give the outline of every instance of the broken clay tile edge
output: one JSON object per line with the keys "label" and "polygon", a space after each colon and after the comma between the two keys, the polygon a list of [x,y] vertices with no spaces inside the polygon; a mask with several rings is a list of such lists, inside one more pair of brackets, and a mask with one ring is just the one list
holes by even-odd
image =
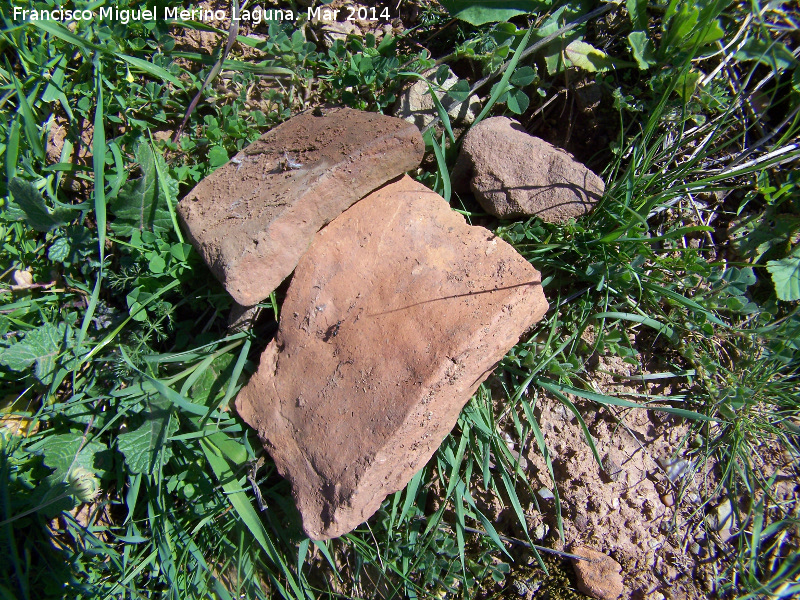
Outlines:
{"label": "broken clay tile edge", "polygon": [[[291,206],[268,225],[259,235],[257,246],[266,246],[266,251],[248,252],[245,245],[241,260],[231,269],[224,257],[240,252],[242,243],[228,244],[232,240],[226,237],[220,245],[212,246],[194,236],[186,220],[182,217],[189,238],[212,272],[236,301],[241,306],[252,306],[263,300],[289,276],[312,242],[314,234],[357,201],[419,165],[424,155],[424,144],[419,130],[409,126],[360,146],[332,168],[322,165],[313,166],[305,178],[312,180],[304,184],[293,181],[282,187],[289,189],[297,185],[305,185],[305,190]],[[346,206],[337,206],[315,220],[313,213],[319,209],[319,199],[333,196],[337,185],[355,190],[354,197]],[[380,155],[388,175],[371,175],[377,171],[363,163]],[[285,266],[272,276],[271,269],[264,272],[264,263],[282,262]],[[368,151],[380,145],[386,145],[387,141],[392,145],[381,153]],[[284,245],[277,244],[272,232],[281,234],[286,241]],[[416,152],[406,161],[402,161],[408,149]],[[308,226],[298,231],[293,222]],[[206,235],[220,226],[216,226],[202,231]],[[352,181],[364,181],[362,185],[351,186]],[[248,266],[240,267],[243,259]]]}
{"label": "broken clay tile edge", "polygon": [[[341,504],[337,513],[323,517],[326,506],[325,498],[313,499],[320,496],[314,489],[299,490],[295,478],[289,476],[287,465],[305,464],[309,477],[297,479],[301,481],[321,480],[293,438],[292,451],[288,453],[284,437],[281,452],[276,453],[274,445],[263,435],[272,456],[277,456],[276,465],[280,473],[292,482],[293,495],[298,505],[304,507],[304,529],[313,539],[326,539],[339,536],[349,531],[372,515],[387,494],[403,488],[407,482],[402,480],[403,468],[392,476],[391,469],[381,477],[386,482],[371,492],[355,485],[349,503]],[[452,379],[445,371],[453,365],[445,363],[441,372],[432,374],[424,387],[438,390],[433,401],[441,395],[464,397],[464,402],[468,401],[477,387],[492,371],[505,354],[516,342],[521,334],[542,317],[548,307],[540,285],[541,275],[507,243],[495,238],[505,249],[504,253],[518,258],[521,265],[531,273],[533,286],[525,285],[515,289],[511,296],[522,297],[514,303],[516,310],[528,311],[527,323],[514,334],[508,334],[506,340],[499,346],[506,349],[497,353],[493,361],[487,361],[483,373],[471,383],[458,378],[456,388],[445,384]],[[464,404],[454,407],[446,416],[447,427],[427,432],[433,444],[411,462],[417,471],[432,456],[457,420]],[[402,426],[383,443],[382,448],[396,447],[392,440],[403,440],[408,431],[419,431],[420,416],[426,412],[424,406],[431,402],[419,399],[406,416]],[[471,353],[480,353],[485,351],[479,340],[486,339],[486,332],[510,317],[504,312],[498,312],[493,322],[476,331],[473,337],[463,343],[462,359]],[[268,379],[273,380],[279,357],[278,340],[272,342],[262,357],[262,365],[272,374]],[[384,463],[392,466],[380,450],[368,460],[368,465],[359,480],[368,472],[372,480],[376,472],[367,470],[377,464]],[[370,503],[357,514],[352,512],[352,506],[360,495],[372,495]],[[237,398],[237,405],[243,418],[254,425],[251,412],[245,415]],[[449,216],[465,225],[465,218],[452,211]],[[259,387],[270,384],[255,375]],[[491,238],[489,231],[479,227],[471,227],[472,231],[482,230]],[[256,426],[260,433],[266,434],[266,430]],[[273,406],[273,410],[280,411],[280,407]],[[420,191],[430,192],[422,186]],[[415,411],[420,413],[413,417]]]}
{"label": "broken clay tile edge", "polygon": [[[312,539],[319,540],[333,539],[347,533],[371,517],[378,509],[387,496],[405,488],[408,482],[401,477],[410,470],[415,473],[425,466],[455,426],[466,402],[473,396],[479,385],[489,377],[508,350],[506,350],[487,367],[477,378],[470,382],[462,376],[450,384],[447,372],[453,365],[443,364],[442,369],[431,377],[437,386],[428,400],[422,398],[414,404],[401,425],[389,438],[371,460],[368,467],[370,478],[377,478],[383,481],[382,485],[369,489],[363,489],[357,485],[349,503],[342,505],[339,512],[329,516],[327,521],[303,517],[303,529]],[[529,322],[522,333],[541,319],[549,308],[539,285],[524,289],[520,295],[529,296],[528,300],[533,306],[522,300],[515,306],[521,311],[532,308]],[[413,433],[421,437],[420,445],[428,447],[420,453],[413,454],[408,469],[399,466],[397,455],[388,456],[385,448],[396,448],[401,440],[407,440]],[[440,428],[430,429],[425,427],[429,405],[437,403],[442,396],[461,396],[467,399],[461,406],[452,405],[450,410],[440,418]],[[452,359],[454,365],[461,365],[471,353],[479,354],[485,350],[485,344],[467,342],[465,350]],[[519,340],[519,335],[509,335],[503,346],[510,349]],[[361,496],[372,496],[358,513],[353,512],[352,505],[362,504]],[[472,340],[485,338],[483,331],[478,331]],[[507,317],[497,314],[495,325]],[[295,486],[292,480],[293,495],[299,500],[295,493]],[[316,517],[321,511],[311,513]]]}
{"label": "broken clay tile edge", "polygon": [[[341,163],[316,180],[297,201],[268,226],[269,237],[259,238],[257,248],[266,243],[266,252],[259,249],[245,253],[240,264],[250,266],[233,271],[241,276],[229,278],[226,271],[225,287],[238,303],[247,306],[256,304],[265,298],[293,272],[303,254],[307,251],[313,240],[314,234],[359,200],[419,165],[424,150],[418,130],[409,130],[410,136],[392,136],[392,146],[381,153],[387,166],[387,175],[375,174],[376,170],[363,164],[377,155],[360,150],[351,154]],[[284,268],[276,272],[273,279],[264,274],[259,278],[257,271],[264,262],[277,262],[283,262]],[[354,199],[345,206],[336,203],[337,190],[346,187],[354,190]],[[417,152],[417,156],[403,162],[408,141]],[[374,147],[384,140],[377,140],[365,148]],[[275,243],[280,239],[285,239],[285,244]],[[331,209],[322,213],[320,209],[326,207]]]}

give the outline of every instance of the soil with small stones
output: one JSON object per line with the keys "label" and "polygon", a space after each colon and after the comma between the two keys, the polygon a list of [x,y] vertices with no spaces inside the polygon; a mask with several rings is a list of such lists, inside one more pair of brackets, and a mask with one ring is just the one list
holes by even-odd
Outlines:
{"label": "soil with small stones", "polygon": [[[721,469],[712,459],[703,463],[698,448],[692,448],[689,423],[679,417],[661,412],[606,406],[571,398],[589,430],[600,458],[599,464],[575,415],[557,399],[544,394],[536,400],[535,411],[549,451],[561,504],[564,539],[559,538],[555,503],[539,490],[554,488],[546,463],[533,437],[522,444],[522,464],[534,496],[518,489],[526,517],[528,533],[536,544],[564,552],[578,544],[606,553],[621,564],[624,584],[623,599],[640,600],[651,598],[705,599],[716,594],[715,579],[736,556],[737,528],[717,530],[714,520],[717,508],[726,498],[718,489]],[[643,374],[617,356],[596,356],[589,375],[597,392],[645,403],[652,394],[670,394],[669,384],[647,385],[630,381]],[[774,502],[789,507],[784,517],[796,511],[800,488],[785,453],[766,445],[759,452],[764,474],[778,473],[772,491]],[[526,537],[507,498],[478,493],[480,506],[502,534],[522,539]],[[485,588],[485,597],[495,597],[500,589],[507,595],[516,579],[541,583],[547,579],[527,549],[511,551],[518,563],[505,583]],[[566,594],[507,596],[512,597],[583,597],[571,586]],[[761,498],[739,498],[738,509],[744,513]],[[518,444],[509,442],[511,451],[520,451]],[[571,568],[565,563],[559,563],[565,571]]]}

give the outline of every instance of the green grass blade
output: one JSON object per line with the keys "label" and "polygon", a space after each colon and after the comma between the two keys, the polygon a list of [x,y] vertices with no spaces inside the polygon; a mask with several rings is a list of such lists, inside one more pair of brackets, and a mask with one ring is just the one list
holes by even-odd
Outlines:
{"label": "green grass blade", "polygon": [[166,201],[171,220],[173,225],[173,229],[180,243],[185,243],[177,218],[174,205],[175,201],[172,197],[161,162],[163,159],[161,154],[153,142],[152,133],[148,129],[148,135],[150,139],[150,145],[153,156],[157,175],[158,187],[163,191]]}
{"label": "green grass blade", "polygon": [[462,429],[462,433],[458,448],[455,455],[452,454],[452,450],[449,448],[446,449],[445,454],[451,467],[450,476],[445,497],[449,499],[460,479],[458,475],[462,464],[469,436],[467,429]]}
{"label": "green grass blade", "polygon": [[95,312],[104,275],[104,268],[106,233],[105,165],[105,156],[106,148],[104,131],[105,127],[103,103],[103,87],[102,66],[99,60],[95,60],[95,94],[97,103],[95,109],[93,138],[92,142],[94,183],[93,190],[95,218],[97,226],[99,261],[100,265],[96,278],[95,285],[82,321],[76,344],[79,349],[82,345]]}
{"label": "green grass blade", "polygon": [[304,565],[310,543],[310,539],[306,537],[306,538],[302,540],[298,546],[298,550],[297,569],[298,574],[302,572],[303,565]]}
{"label": "green grass blade", "polygon": [[592,240],[587,243],[589,246],[602,243],[607,243],[613,241],[621,243],[623,242],[644,243],[654,243],[669,240],[676,239],[692,233],[714,231],[714,228],[709,226],[688,226],[678,228],[660,236],[646,237],[619,237],[629,228],[622,228],[611,233],[598,240]]}
{"label": "green grass blade", "polygon": [[[432,85],[427,80],[429,91],[440,119],[447,134],[452,144],[456,144],[455,136],[454,136],[448,112],[443,106]],[[443,144],[444,146],[444,139]]]}
{"label": "green grass blade", "polygon": [[485,118],[499,98],[506,89],[518,63],[527,46],[532,30],[528,29],[521,40],[500,81],[494,88],[494,91],[479,115],[476,118],[472,125],[472,128]]}
{"label": "green grass blade", "polygon": [[126,496],[126,505],[128,510],[128,514],[123,524],[129,523],[133,516],[143,476],[142,473],[138,473],[129,479],[128,492]]}
{"label": "green grass blade", "polygon": [[99,60],[95,60],[95,99],[97,103],[95,108],[93,138],[92,142],[94,181],[94,205],[97,227],[100,261],[102,274],[102,264],[104,260],[104,252],[106,237],[106,226],[105,165],[106,144],[105,135],[105,120],[104,113],[102,64]]}
{"label": "green grass blade", "polygon": [[577,408],[574,405],[567,397],[559,392],[552,390],[550,390],[557,398],[563,404],[575,415],[582,429],[585,439],[593,454],[601,470],[603,470],[602,462],[595,444],[586,424]]}
{"label": "green grass blade", "polygon": [[164,69],[148,61],[124,54],[114,54],[119,58],[142,71],[151,75],[156,78],[165,80],[173,84],[177,89],[182,90],[184,86],[183,82]]}
{"label": "green grass blade", "polygon": [[80,48],[88,55],[93,54],[87,50],[93,50],[122,60],[159,80],[168,81],[182,91],[185,84],[166,70],[152,63],[129,55],[112,53],[106,48],[91,42],[74,34],[66,28],[53,21],[36,20],[31,22],[32,25],[64,41]]}
{"label": "green grass blade", "polygon": [[[294,598],[303,598],[304,596],[297,583],[294,576],[275,547],[269,535],[246,495],[239,487],[235,477],[228,464],[222,457],[217,455],[205,441],[200,441],[204,454],[216,477],[222,486],[231,505],[241,521],[250,532],[272,562],[280,568],[294,594]],[[279,588],[279,592],[286,598],[291,597],[281,583],[273,578],[273,583]]]}
{"label": "green grass blade", "polygon": [[406,487],[405,496],[399,519],[399,524],[403,523],[416,498],[425,468],[423,467],[413,476]]}
{"label": "green grass blade", "polygon": [[264,76],[281,77],[294,77],[296,74],[291,69],[255,63],[250,63],[232,59],[226,59],[221,67],[225,70],[231,70],[238,71],[242,73],[251,73]]}
{"label": "green grass blade", "polygon": [[463,483],[459,480],[455,488],[455,496],[453,500],[456,518],[455,523],[455,528],[460,560],[463,574],[465,579],[468,577],[465,558],[465,539],[464,535],[465,527],[465,515],[463,503]]}
{"label": "green grass blade", "polygon": [[8,133],[6,150],[5,155],[6,178],[7,184],[16,176],[19,146],[19,140],[20,124],[17,118],[12,118]]}
{"label": "green grass blade", "polygon": [[122,357],[130,369],[136,372],[145,380],[163,397],[182,410],[192,415],[201,416],[207,415],[209,411],[206,407],[191,402],[180,394],[158,379],[153,377],[137,368],[132,362],[125,351],[124,346],[120,346],[119,350]]}
{"label": "green grass blade", "polygon": [[754,517],[749,546],[750,546],[750,573],[754,574],[758,572],[758,564],[759,552],[761,548],[761,538],[764,521],[764,504],[762,499],[756,506],[754,510]]}
{"label": "green grass blade", "polygon": [[570,394],[600,403],[600,404],[660,411],[674,414],[692,420],[700,420],[712,422],[719,422],[722,420],[712,417],[707,416],[696,412],[672,407],[644,405],[624,400],[614,397],[562,385],[546,379],[537,378],[535,381],[537,385],[545,389],[554,393]]}
{"label": "green grass blade", "polygon": [[158,554],[158,550],[153,550],[145,559],[141,561],[133,571],[126,576],[123,580],[118,582],[105,597],[104,600],[108,600],[114,596],[119,588],[123,588],[142,572],[145,568],[151,564]]}
{"label": "green grass blade", "polygon": [[314,597],[303,573],[303,566],[305,562],[310,544],[310,539],[307,537],[298,544],[297,571],[298,577],[307,598],[312,598]]}
{"label": "green grass blade", "polygon": [[718,325],[728,328],[729,326],[719,319],[710,311],[696,302],[680,294],[653,283],[644,281],[642,283],[643,287],[650,290],[666,296],[684,306],[704,314],[708,320]]}
{"label": "green grass blade", "polygon": [[126,172],[125,169],[122,154],[118,144],[112,140],[108,145],[114,159],[115,169],[115,176],[111,183],[110,197],[116,197],[124,181]]}
{"label": "green grass blade", "polygon": [[[111,332],[85,356],[81,360],[81,364],[88,362],[113,340],[114,340],[133,318],[137,314],[145,309],[152,302],[172,289],[180,285],[180,281],[176,279],[157,291],[136,309],[119,325]],[[76,368],[76,372],[80,369]]]}
{"label": "green grass blade", "polygon": [[36,120],[31,107],[19,81],[8,62],[7,58],[4,59],[14,86],[18,102],[18,113],[21,113],[24,129],[30,146],[39,160],[44,160],[45,154]]}
{"label": "green grass blade", "polygon": [[513,483],[507,471],[502,469],[501,474],[501,478],[519,523],[527,538],[528,537],[527,524],[524,512],[521,505]]}
{"label": "green grass blade", "polygon": [[540,451],[545,460],[553,485],[553,492],[557,524],[561,541],[564,542],[563,521],[562,516],[560,499],[553,467],[548,448],[530,403],[523,401],[522,406],[533,432]]}
{"label": "green grass blade", "polygon": [[313,543],[320,551],[325,558],[339,581],[343,579],[342,578],[337,567],[328,547],[327,542],[314,540]]}
{"label": "green grass blade", "polygon": [[[179,391],[181,395],[186,396],[196,381],[203,375],[206,370],[214,361],[217,357],[215,353],[209,355],[192,368],[192,372],[185,380]],[[151,363],[159,364],[158,361],[146,361]]]}
{"label": "green grass blade", "polygon": [[236,362],[232,371],[225,395],[219,405],[221,407],[229,406],[228,405],[236,392],[239,382],[240,377],[246,363],[250,348],[252,343],[250,338],[246,338],[243,344]]}
{"label": "green grass blade", "polygon": [[211,446],[220,451],[218,452],[233,464],[244,464],[247,460],[247,451],[243,445],[236,440],[231,438],[224,432],[219,430],[215,431],[211,428],[216,425],[207,425],[203,431],[206,432],[205,441]]}
{"label": "green grass blade", "polygon": [[[469,493],[465,486],[462,491],[464,498],[473,510],[474,514],[473,517],[476,517],[483,524],[486,535],[491,539],[497,549],[502,550],[507,556],[513,560],[513,558],[500,538],[494,527],[487,518],[477,507],[474,500]],[[464,486],[463,482],[459,482],[461,486]]]}
{"label": "green grass blade", "polygon": [[[443,150],[439,146],[434,139],[432,145],[437,163],[438,172],[442,180],[443,194],[444,199],[449,203],[451,196],[451,183],[449,175],[449,172]],[[444,143],[444,135],[441,142]]]}
{"label": "green grass blade", "polygon": [[630,313],[618,312],[600,312],[591,317],[595,319],[616,319],[629,321],[643,324],[653,329],[669,338],[672,343],[678,343],[679,338],[676,332],[670,327],[650,317]]}

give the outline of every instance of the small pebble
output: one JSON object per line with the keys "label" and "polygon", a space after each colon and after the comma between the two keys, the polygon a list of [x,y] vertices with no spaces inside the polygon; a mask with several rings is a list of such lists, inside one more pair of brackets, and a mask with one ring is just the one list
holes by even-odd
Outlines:
{"label": "small pebble", "polygon": [[715,585],[713,577],[710,574],[706,573],[704,579],[704,581],[706,588],[709,592],[713,592],[715,589]]}
{"label": "small pebble", "polygon": [[554,408],[553,413],[562,420],[568,423],[573,417],[572,413],[567,410],[562,404],[559,404]]}
{"label": "small pebble", "polygon": [[701,551],[701,547],[697,542],[693,542],[690,546],[689,548],[691,553],[695,555],[699,555]]}
{"label": "small pebble", "polygon": [[580,591],[591,597],[606,600],[615,600],[621,596],[624,591],[621,565],[608,555],[588,548],[577,546],[572,546],[571,553],[593,560],[591,562],[572,558],[572,565],[575,572],[577,586]]}
{"label": "small pebble", "polygon": [[542,582],[536,579],[529,579],[526,584],[530,593],[532,597],[536,597],[536,593],[542,586]]}
{"label": "small pebble", "polygon": [[519,596],[525,597],[529,593],[529,589],[525,582],[516,578],[512,583],[512,585]]}
{"label": "small pebble", "polygon": [[575,525],[579,532],[585,532],[588,526],[588,519],[585,515],[581,514],[576,517],[575,521]]}
{"label": "small pebble", "polygon": [[17,286],[24,288],[32,286],[33,282],[33,277],[31,272],[27,270],[15,270],[12,276]]}
{"label": "small pebble", "polygon": [[614,482],[619,481],[623,473],[622,469],[618,463],[612,458],[610,454],[606,454],[602,462],[603,469],[607,477]]}
{"label": "small pebble", "polygon": [[546,500],[553,500],[554,498],[552,491],[545,487],[542,487],[538,492],[539,495],[541,499]]}
{"label": "small pebble", "polygon": [[660,497],[661,502],[667,507],[672,507],[674,503],[674,501],[672,495],[673,494],[667,493],[666,494],[662,494]]}
{"label": "small pebble", "polygon": [[707,550],[709,557],[716,557],[717,551],[717,549],[716,544],[709,540],[707,544]]}
{"label": "small pebble", "polygon": [[661,458],[657,460],[666,473],[670,481],[674,483],[681,477],[685,475],[691,466],[691,462],[678,458]]}
{"label": "small pebble", "polygon": [[732,510],[730,499],[727,499],[719,505],[715,510],[716,516],[716,524],[715,529],[720,530],[727,528],[730,528],[733,523]]}

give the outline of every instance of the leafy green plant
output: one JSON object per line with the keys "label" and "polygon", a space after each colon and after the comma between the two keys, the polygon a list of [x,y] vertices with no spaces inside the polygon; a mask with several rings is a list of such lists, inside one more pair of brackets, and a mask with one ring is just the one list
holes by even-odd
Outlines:
{"label": "leafy green plant", "polygon": [[343,104],[360,109],[376,109],[381,112],[396,102],[395,92],[401,65],[396,48],[396,40],[390,36],[384,36],[379,43],[373,34],[367,34],[363,41],[356,37],[351,36],[345,41],[337,39],[328,51],[328,56],[320,61],[326,72],[320,76],[320,80],[325,83],[325,96],[332,101],[340,100]]}
{"label": "leafy green plant", "polygon": [[795,301],[800,300],[800,246],[794,249],[790,255],[782,259],[767,262],[767,268],[772,278],[776,294],[779,299],[783,301]]}
{"label": "leafy green plant", "polygon": [[442,4],[452,16],[465,21],[473,25],[481,25],[494,22],[505,21],[524,14],[538,11],[552,4],[545,0],[520,0],[508,2],[504,2],[502,6],[495,2],[489,1],[480,1],[474,2],[459,0],[444,0]]}
{"label": "leafy green plant", "polygon": [[649,34],[652,30],[648,25],[647,2],[640,0],[627,0],[626,5],[634,31],[628,35],[631,52],[640,69],[647,69],[674,56],[680,61],[687,55],[697,56],[708,51],[709,47],[725,35],[718,17],[721,12],[726,6],[728,2],[712,1],[691,4],[683,3],[673,0],[665,5],[661,23],[661,33],[658,48]]}
{"label": "leafy green plant", "polygon": [[506,90],[498,97],[497,102],[501,104],[505,104],[511,112],[518,115],[524,113],[528,108],[530,104],[530,100],[527,94],[522,89],[538,80],[538,76],[534,70],[530,67],[523,67],[514,71],[513,75],[509,78]]}
{"label": "leafy green plant", "polygon": [[45,233],[71,222],[75,215],[75,209],[70,206],[62,206],[55,208],[49,208],[34,184],[18,178],[13,178],[9,184],[9,190],[11,194],[10,200],[5,208],[6,218],[10,221],[24,220],[29,227],[36,231]]}

